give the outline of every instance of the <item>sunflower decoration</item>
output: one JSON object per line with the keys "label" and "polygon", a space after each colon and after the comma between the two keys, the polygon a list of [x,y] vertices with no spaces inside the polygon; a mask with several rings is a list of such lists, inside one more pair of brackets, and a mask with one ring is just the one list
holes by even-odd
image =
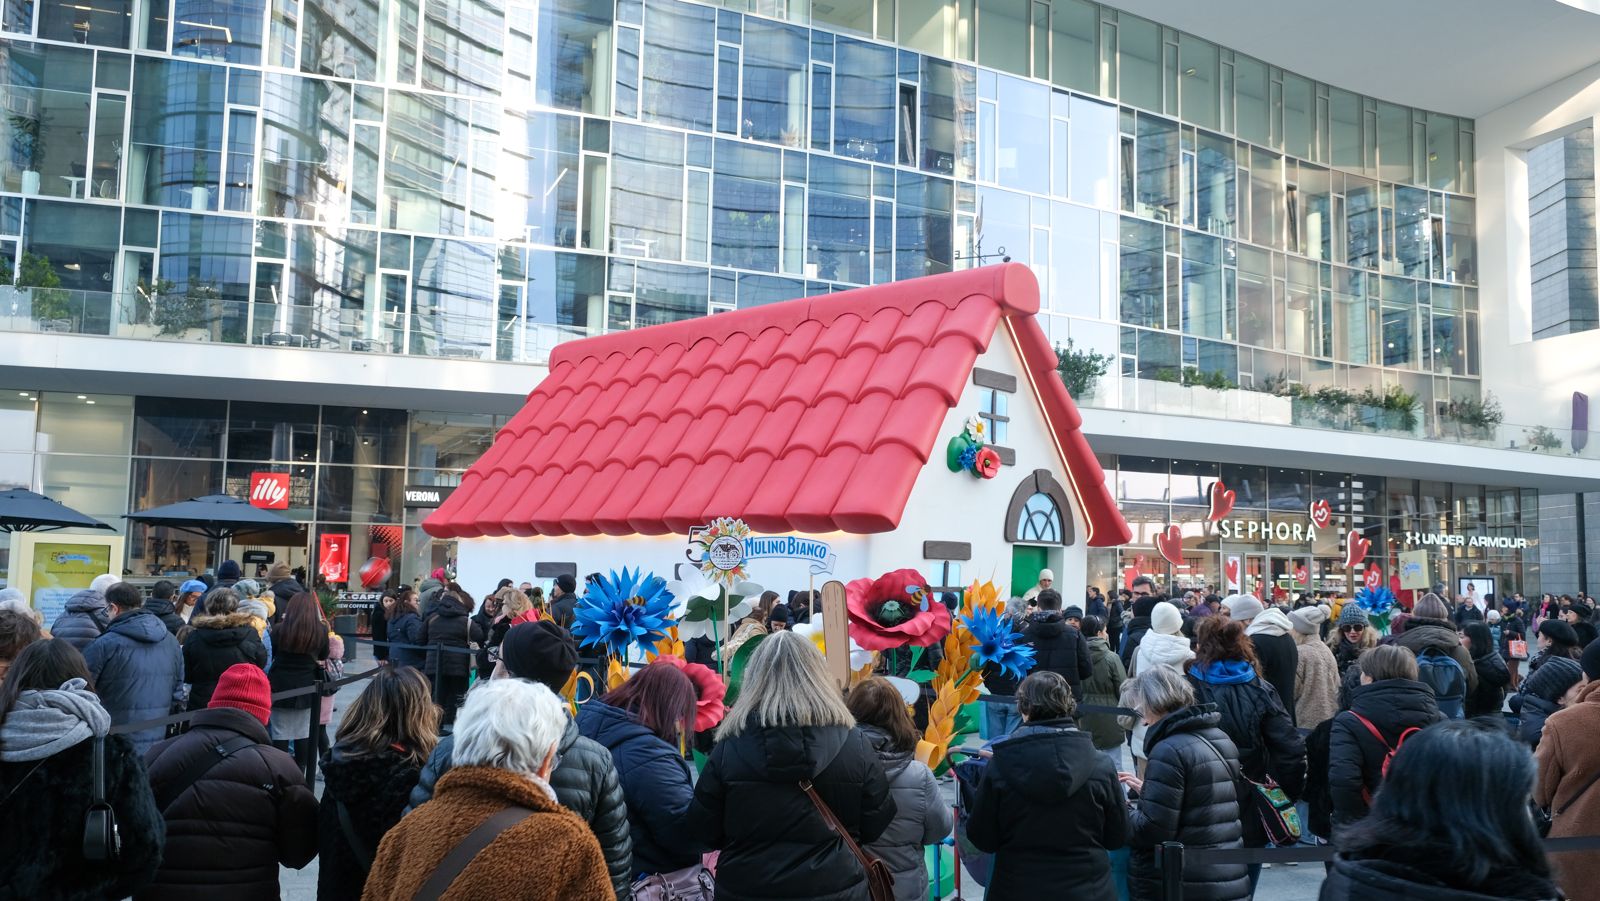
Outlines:
{"label": "sunflower decoration", "polygon": [[857,579],[845,586],[850,637],[864,650],[881,651],[905,646],[926,647],[941,641],[951,631],[952,621],[949,610],[936,599],[922,576],[913,569],[901,569],[886,574],[877,579]]}
{"label": "sunflower decoration", "polygon": [[1398,599],[1390,589],[1381,585],[1376,588],[1363,588],[1356,593],[1355,602],[1368,616],[1372,624],[1383,633],[1387,633],[1391,614]]}
{"label": "sunflower decoration", "polygon": [[582,646],[600,646],[615,659],[626,660],[630,647],[636,643],[645,654],[654,653],[657,644],[668,637],[668,630],[675,624],[671,616],[673,597],[660,577],[625,568],[619,573],[615,571],[594,580],[576,607],[571,630]]}

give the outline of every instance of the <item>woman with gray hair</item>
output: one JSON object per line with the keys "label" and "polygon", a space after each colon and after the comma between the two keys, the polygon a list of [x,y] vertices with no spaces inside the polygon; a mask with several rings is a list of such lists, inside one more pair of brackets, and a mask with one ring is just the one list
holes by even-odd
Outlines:
{"label": "woman with gray hair", "polygon": [[205,710],[223,673],[237,663],[250,663],[265,670],[268,660],[267,651],[248,614],[239,610],[240,598],[234,588],[215,588],[205,596],[203,611],[194,614],[183,644],[184,676],[191,686],[187,710]]}
{"label": "woman with gray hair", "polygon": [[602,901],[615,896],[599,843],[581,819],[560,805],[549,783],[567,721],[564,704],[544,685],[516,678],[481,682],[470,692],[456,719],[451,771],[439,779],[433,799],[407,815],[386,834],[379,845],[362,896],[369,901],[451,897],[515,898],[536,901]]}
{"label": "woman with gray hair", "polygon": [[721,850],[716,876],[717,901],[784,898],[824,901],[869,901],[869,888],[861,864],[835,833],[821,807],[826,806],[859,845],[878,840],[897,813],[886,774],[868,739],[857,728],[840,690],[827,673],[822,655],[806,636],[784,630],[765,637],[749,658],[737,699],[719,727],[718,740],[700,776],[688,815],[688,827],[703,846]]}
{"label": "woman with gray hair", "polygon": [[[1136,710],[1148,728],[1144,745],[1148,763],[1143,780],[1127,772],[1118,776],[1136,800],[1130,801],[1130,891],[1135,901],[1155,901],[1163,897],[1154,849],[1166,841],[1180,842],[1189,850],[1243,847],[1243,834],[1233,772],[1238,766],[1238,750],[1219,726],[1221,718],[1214,704],[1196,705],[1194,691],[1184,676],[1170,666],[1160,665],[1145,670],[1123,685],[1121,705]],[[1202,853],[1191,856],[1184,867],[1182,898],[1204,901],[1245,901],[1253,896],[1246,864],[1211,864]]]}
{"label": "woman with gray hair", "polygon": [[1056,672],[1038,671],[1025,678],[1017,688],[1017,701],[1024,725],[995,745],[971,807],[968,836],[977,849],[995,852],[994,870],[984,896],[992,901],[1069,895],[1087,901],[1113,901],[1117,898],[1108,852],[1126,844],[1127,814],[1114,765],[1094,747],[1091,734],[1078,730],[1072,718],[1076,706],[1069,683]]}

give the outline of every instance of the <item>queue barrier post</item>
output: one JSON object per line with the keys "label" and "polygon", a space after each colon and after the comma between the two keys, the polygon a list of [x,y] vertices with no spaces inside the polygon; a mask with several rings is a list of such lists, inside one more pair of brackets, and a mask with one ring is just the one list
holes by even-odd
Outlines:
{"label": "queue barrier post", "polygon": [[1161,843],[1156,849],[1156,861],[1161,883],[1161,898],[1165,901],[1183,901],[1183,888],[1184,850],[1183,844],[1175,841]]}
{"label": "queue barrier post", "polygon": [[315,783],[319,748],[321,697],[319,693],[312,696],[312,702],[309,709],[309,721],[302,762],[307,786],[314,787]]}
{"label": "queue barrier post", "polygon": [[443,679],[443,664],[444,646],[442,642],[437,642],[431,647],[434,653],[435,671],[433,678],[433,695],[436,703],[442,707],[444,703],[442,683]]}

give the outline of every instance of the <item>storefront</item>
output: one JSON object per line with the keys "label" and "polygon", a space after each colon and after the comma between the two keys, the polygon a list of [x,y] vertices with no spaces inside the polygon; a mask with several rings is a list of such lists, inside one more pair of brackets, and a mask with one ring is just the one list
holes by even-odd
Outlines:
{"label": "storefront", "polygon": [[1141,573],[1179,589],[1213,587],[1219,592],[1321,592],[1347,595],[1373,579],[1398,590],[1402,564],[1409,564],[1407,585],[1418,577],[1460,591],[1462,579],[1491,580],[1496,595],[1539,592],[1538,493],[1534,490],[1310,470],[1120,455],[1101,459],[1119,506],[1133,531],[1133,540],[1121,549],[1090,552],[1090,585],[1120,586]]}
{"label": "storefront", "polygon": [[[438,541],[423,533],[418,525],[484,450],[506,418],[501,416],[320,405],[50,392],[19,389],[0,390],[0,487],[29,487],[115,527],[127,540],[121,568],[134,582],[180,577],[212,570],[220,563],[218,544],[193,534],[127,522],[124,514],[211,493],[247,497],[263,473],[287,476],[283,497],[271,505],[295,523],[295,528],[235,541],[227,552],[253,578],[278,561],[314,570],[317,549],[337,546],[353,588],[358,586],[363,565],[376,560],[382,586],[414,581],[455,559],[454,542]],[[0,574],[9,568],[9,557],[0,556]],[[0,555],[11,551],[0,542]]]}

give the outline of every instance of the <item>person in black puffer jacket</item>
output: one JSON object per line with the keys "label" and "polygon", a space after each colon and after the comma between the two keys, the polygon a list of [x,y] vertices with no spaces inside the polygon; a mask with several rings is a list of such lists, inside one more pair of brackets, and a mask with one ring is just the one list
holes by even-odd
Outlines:
{"label": "person in black puffer jacket", "polygon": [[1207,863],[1205,850],[1243,847],[1241,816],[1232,766],[1236,765],[1238,750],[1219,726],[1221,716],[1213,705],[1196,705],[1192,685],[1170,667],[1157,666],[1140,673],[1123,686],[1122,703],[1138,711],[1147,728],[1144,751],[1149,760],[1142,780],[1125,773],[1120,778],[1138,796],[1129,814],[1129,888],[1135,901],[1158,901],[1164,897],[1154,849],[1164,842],[1179,841],[1192,853],[1184,866],[1182,896],[1187,901],[1244,901],[1252,896],[1248,867],[1243,864]]}
{"label": "person in black puffer jacket", "polygon": [[[548,780],[560,804],[577,814],[591,829],[599,843],[619,901],[626,901],[631,895],[633,868],[628,811],[617,770],[610,754],[602,745],[581,736],[576,723],[570,720],[556,748],[561,759]],[[573,675],[578,659],[577,647],[567,631],[548,620],[517,625],[508,631],[501,647],[501,667],[507,677],[530,679],[558,692]],[[454,736],[443,736],[429,758],[410,797],[407,812],[431,800],[438,780],[451,770]]]}
{"label": "person in black puffer jacket", "polygon": [[[293,759],[270,745],[266,725],[271,713],[268,678],[253,664],[237,664],[221,677],[208,709],[195,715],[188,733],[159,743],[149,750],[145,761],[158,805],[163,805],[168,837],[161,867],[150,886],[135,894],[136,901],[205,901],[222,896],[232,901],[276,901],[280,896],[279,867],[304,868],[317,854],[317,801]],[[215,760],[198,780],[188,785],[186,775],[205,759]],[[243,738],[249,742],[216,760],[217,746]]]}
{"label": "person in black puffer jacket", "polygon": [[678,749],[680,742],[692,734],[696,702],[695,688],[688,676],[672,664],[658,661],[641,668],[618,688],[581,706],[577,721],[580,734],[608,749],[621,779],[629,817],[634,873],[640,875],[672,873],[698,864],[704,850],[684,826],[694,789],[690,767]]}
{"label": "person in black puffer jacket", "polygon": [[1070,886],[1072,897],[1084,901],[1113,901],[1117,898],[1108,852],[1123,846],[1128,838],[1127,810],[1114,765],[1095,748],[1090,734],[1077,729],[1071,717],[1077,705],[1063,677],[1046,669],[1031,673],[1018,688],[1018,704],[1025,724],[993,747],[993,758],[985,768],[969,812],[968,838],[977,849],[995,853],[994,868],[984,896],[992,901],[1037,898],[1043,886]]}
{"label": "person in black puffer jacket", "polygon": [[[1384,779],[1385,760],[1391,752],[1417,733],[1408,730],[1421,730],[1443,719],[1429,686],[1419,681],[1416,659],[1410,652],[1395,646],[1380,646],[1363,655],[1359,663],[1361,684],[1350,693],[1350,708],[1335,715],[1331,729],[1327,778],[1332,807],[1334,837],[1367,815],[1371,801]],[[1370,731],[1376,728],[1381,738]]]}
{"label": "person in black puffer jacket", "polygon": [[[426,653],[424,671],[438,689],[435,701],[443,710],[443,725],[447,727],[452,723],[466,692],[474,656],[466,652],[471,645],[482,643],[487,636],[470,618],[472,600],[452,591],[441,594],[430,615],[423,620],[419,642],[431,648]],[[442,650],[431,647],[436,644],[442,646]]]}
{"label": "person in black puffer jacket", "polygon": [[[1301,798],[1305,779],[1305,745],[1275,691],[1260,678],[1254,667],[1253,649],[1239,622],[1215,616],[1204,619],[1197,631],[1196,659],[1187,672],[1199,703],[1216,705],[1221,716],[1220,727],[1235,745],[1243,774],[1253,781],[1265,783],[1269,777],[1275,780],[1292,801]],[[1247,816],[1243,819],[1245,847],[1259,848],[1267,844],[1264,831],[1255,817]],[[1259,869],[1252,864],[1252,883]]]}
{"label": "person in black puffer jacket", "polygon": [[104,576],[96,579],[94,583],[102,587],[82,590],[74,594],[66,601],[63,612],[50,626],[49,632],[52,636],[66,641],[81,653],[107,630],[112,619],[104,594],[104,588],[118,581],[113,577]]}
{"label": "person in black puffer jacket", "polygon": [[175,608],[174,599],[176,587],[171,581],[161,580],[152,587],[151,596],[144,602],[144,609],[158,616],[171,634],[176,636],[186,623],[179,610]]}
{"label": "person in black puffer jacket", "polygon": [[293,572],[287,563],[280,562],[273,565],[269,571],[267,579],[268,588],[274,596],[277,615],[279,620],[285,615],[291,599],[296,595],[306,591],[305,587],[293,577]]}
{"label": "person in black puffer jacket", "polygon": [[1223,603],[1231,618],[1245,625],[1245,633],[1251,643],[1257,662],[1257,670],[1263,680],[1277,691],[1281,703],[1290,716],[1291,722],[1295,720],[1295,693],[1298,665],[1298,649],[1292,636],[1294,626],[1286,614],[1277,607],[1265,606],[1255,597],[1248,595],[1230,595]]}
{"label": "person in black puffer jacket", "polygon": [[1093,665],[1087,642],[1078,629],[1064,620],[1061,610],[1062,599],[1059,593],[1050,588],[1038,594],[1039,611],[1029,616],[1022,641],[1035,649],[1034,672],[1045,671],[1055,672],[1067,681],[1076,700],[1082,700],[1082,683],[1093,676]]}
{"label": "person in black puffer jacket", "polygon": [[[422,621],[416,605],[416,593],[402,587],[396,598],[388,621],[387,630],[388,641],[395,645],[420,645]],[[426,663],[426,650],[419,647],[391,647],[388,652],[391,665],[412,667],[421,670]]]}
{"label": "person in black puffer jacket", "polygon": [[319,863],[317,901],[359,901],[374,856],[385,833],[399,821],[425,761],[437,742],[438,712],[425,679],[416,669],[386,667],[379,671],[343,715],[334,746],[321,765],[325,784],[318,815]]}
{"label": "person in black puffer jacket", "polygon": [[1510,682],[1510,671],[1505,659],[1501,656],[1492,637],[1489,626],[1480,622],[1472,622],[1463,627],[1470,644],[1469,651],[1477,677],[1477,688],[1467,695],[1465,703],[1465,716],[1469,718],[1486,715],[1499,716],[1503,711],[1507,687]]}
{"label": "person in black puffer jacket", "polygon": [[1125,669],[1131,668],[1133,659],[1143,635],[1151,629],[1151,615],[1157,603],[1164,602],[1154,597],[1147,595],[1135,599],[1131,607],[1132,615],[1125,625],[1119,653]]}
{"label": "person in black puffer jacket", "polygon": [[870,895],[862,868],[799,785],[807,780],[841,823],[863,845],[879,839],[897,812],[886,773],[870,743],[857,728],[812,641],[791,631],[780,631],[762,640],[747,664],[739,697],[719,728],[718,740],[699,778],[688,818],[690,832],[707,847],[721,849],[716,876],[717,901],[767,901],[782,898],[816,901],[868,901]]}
{"label": "person in black puffer jacket", "polygon": [[192,685],[186,708],[191,711],[205,709],[221,675],[236,663],[249,663],[264,669],[268,662],[266,649],[254,627],[251,615],[238,612],[239,597],[232,588],[217,588],[206,596],[206,614],[194,616],[183,650],[185,679]]}

